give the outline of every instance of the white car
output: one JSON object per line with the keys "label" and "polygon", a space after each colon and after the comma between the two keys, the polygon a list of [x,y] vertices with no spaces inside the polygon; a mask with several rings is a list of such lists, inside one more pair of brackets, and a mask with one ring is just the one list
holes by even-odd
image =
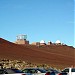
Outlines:
{"label": "white car", "polygon": [[63,70],[62,71],[59,75],[75,75],[75,68],[66,68]]}
{"label": "white car", "polygon": [[17,69],[13,69],[7,68],[9,69],[0,69],[0,75],[26,75],[26,74]]}

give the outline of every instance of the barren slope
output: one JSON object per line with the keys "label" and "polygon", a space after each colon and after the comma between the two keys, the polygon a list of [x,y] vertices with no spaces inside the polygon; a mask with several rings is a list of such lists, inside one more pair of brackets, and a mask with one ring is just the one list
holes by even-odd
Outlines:
{"label": "barren slope", "polygon": [[48,46],[48,45],[38,47],[36,46],[28,45],[30,46],[19,45],[12,43],[1,38],[0,39],[0,59],[5,58],[10,59],[14,59],[28,61],[33,63],[48,64],[52,64],[53,66],[53,64],[58,66],[59,65],[66,66],[70,66],[74,65],[75,67],[75,65],[74,59],[75,61],[74,56],[75,49],[73,47],[65,46],[60,46],[52,45]]}

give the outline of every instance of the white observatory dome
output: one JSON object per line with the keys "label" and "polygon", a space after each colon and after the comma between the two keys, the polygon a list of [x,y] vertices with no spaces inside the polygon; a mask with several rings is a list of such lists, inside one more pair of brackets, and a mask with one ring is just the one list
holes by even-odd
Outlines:
{"label": "white observatory dome", "polygon": [[40,43],[45,43],[45,41],[43,40],[41,40]]}
{"label": "white observatory dome", "polygon": [[61,43],[60,40],[58,40],[54,43]]}
{"label": "white observatory dome", "polygon": [[47,41],[50,42],[52,41]]}
{"label": "white observatory dome", "polygon": [[52,41],[47,41],[50,42]]}

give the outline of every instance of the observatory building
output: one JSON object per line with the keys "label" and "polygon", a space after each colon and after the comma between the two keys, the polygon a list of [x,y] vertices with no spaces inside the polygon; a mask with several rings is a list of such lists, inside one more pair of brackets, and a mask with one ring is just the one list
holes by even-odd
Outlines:
{"label": "observatory building", "polygon": [[34,45],[38,46],[42,45],[46,45],[45,41],[43,40],[39,41],[41,42],[34,42],[30,45]]}
{"label": "observatory building", "polygon": [[21,35],[23,34],[19,35],[18,34],[16,42],[14,43],[19,44],[23,44],[28,45],[29,43],[30,42],[25,39],[27,39],[27,35]]}
{"label": "observatory building", "polygon": [[58,40],[54,43],[56,43],[56,45],[61,45],[61,44],[60,40]]}
{"label": "observatory building", "polygon": [[48,45],[51,45],[53,43],[50,41],[48,41]]}
{"label": "observatory building", "polygon": [[40,45],[46,45],[45,41],[43,40],[41,40],[40,43]]}

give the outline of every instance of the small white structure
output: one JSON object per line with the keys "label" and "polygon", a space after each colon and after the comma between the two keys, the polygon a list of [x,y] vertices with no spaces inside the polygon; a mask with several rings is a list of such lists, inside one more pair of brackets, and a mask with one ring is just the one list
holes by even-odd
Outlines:
{"label": "small white structure", "polygon": [[55,43],[57,44],[55,45],[60,45],[61,43],[60,39],[59,41],[58,39]]}
{"label": "small white structure", "polygon": [[50,41],[48,41],[48,45],[51,45],[53,43]]}
{"label": "small white structure", "polygon": [[58,40],[54,43],[61,43],[60,40]]}
{"label": "small white structure", "polygon": [[40,45],[46,45],[45,41],[43,40],[41,40],[40,43]]}
{"label": "small white structure", "polygon": [[45,43],[45,41],[43,40],[41,40],[40,43]]}

